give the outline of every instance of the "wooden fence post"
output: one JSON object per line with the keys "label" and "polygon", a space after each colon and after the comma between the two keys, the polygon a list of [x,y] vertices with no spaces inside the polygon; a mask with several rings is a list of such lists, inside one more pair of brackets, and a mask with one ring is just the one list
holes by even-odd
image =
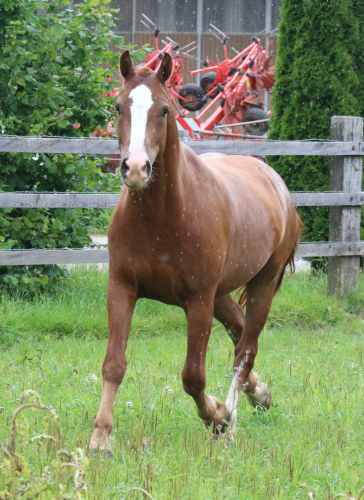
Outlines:
{"label": "wooden fence post", "polygon": [[[353,192],[362,192],[362,156],[332,156],[330,167],[330,191]],[[328,294],[343,296],[356,287],[358,283],[360,263],[360,256],[347,256],[345,257],[329,257],[328,272]],[[329,241],[360,241],[361,206],[350,207],[330,207],[329,226]],[[331,118],[331,139],[338,141],[363,141],[363,117],[335,116]]]}

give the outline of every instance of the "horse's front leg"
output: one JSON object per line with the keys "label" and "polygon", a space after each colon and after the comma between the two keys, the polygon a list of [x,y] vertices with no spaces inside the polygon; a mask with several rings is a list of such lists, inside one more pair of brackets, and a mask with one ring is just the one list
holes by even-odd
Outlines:
{"label": "horse's front leg", "polygon": [[103,388],[102,397],[99,410],[94,423],[94,432],[90,442],[90,448],[97,448],[113,453],[109,442],[109,435],[113,426],[113,408],[116,392],[123,379],[127,364],[125,352],[131,324],[132,315],[136,301],[136,294],[133,289],[127,287],[118,281],[119,280],[110,274],[108,284],[107,298],[108,312],[109,338],[106,355],[103,365],[102,371],[103,377]]}
{"label": "horse's front leg", "polygon": [[185,392],[193,397],[197,406],[199,417],[204,420],[207,425],[213,422],[215,427],[218,425],[224,425],[224,421],[229,418],[228,410],[225,405],[216,398],[205,394],[206,380],[205,364],[208,341],[210,336],[214,310],[213,305],[213,297],[204,298],[202,295],[189,300],[185,310],[188,323],[188,342],[187,355],[182,374],[183,385]]}

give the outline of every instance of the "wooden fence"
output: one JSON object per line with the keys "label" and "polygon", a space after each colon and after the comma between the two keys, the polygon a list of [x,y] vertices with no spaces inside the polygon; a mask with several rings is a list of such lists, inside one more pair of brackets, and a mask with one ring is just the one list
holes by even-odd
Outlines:
{"label": "wooden fence", "polygon": [[[295,192],[291,193],[296,206],[330,206],[330,242],[310,243],[300,243],[298,257],[308,257],[323,256],[329,257],[328,294],[344,295],[358,283],[360,256],[364,254],[364,241],[360,241],[361,205],[364,205],[364,193],[362,189],[362,157],[364,153],[363,134],[363,119],[356,117],[331,117],[331,141],[211,141],[189,142],[189,146],[199,154],[206,152],[221,152],[226,154],[265,155],[319,155],[331,157],[330,180],[330,188],[332,192]],[[116,140],[89,138],[79,139],[10,137],[0,135],[0,152],[42,153],[107,154],[118,154],[118,145]],[[92,207],[105,208],[113,208],[120,194],[62,193],[12,193],[0,192],[0,208],[10,207],[15,208],[88,208]],[[108,253],[106,249],[34,249],[30,250],[0,250],[0,265],[70,264],[87,263],[108,263]]]}

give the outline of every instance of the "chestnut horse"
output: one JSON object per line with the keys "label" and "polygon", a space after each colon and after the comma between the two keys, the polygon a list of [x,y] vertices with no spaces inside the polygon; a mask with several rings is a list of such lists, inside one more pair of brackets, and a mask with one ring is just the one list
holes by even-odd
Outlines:
{"label": "chestnut horse", "polygon": [[[113,405],[117,390],[123,379],[127,364],[126,349],[133,311],[138,298],[149,298],[184,308],[188,323],[187,355],[182,374],[183,388],[195,400],[199,417],[208,423],[233,429],[236,423],[238,396],[241,389],[251,404],[270,408],[271,396],[267,387],[252,370],[258,347],[258,337],[266,322],[273,298],[280,285],[286,266],[292,264],[300,236],[300,221],[289,192],[280,176],[263,162],[252,157],[209,154],[198,156],[188,147],[180,142],[172,105],[165,84],[172,71],[172,59],[166,53],[157,74],[146,68],[134,69],[127,51],[120,57],[120,69],[126,83],[116,102],[118,114],[118,137],[122,159],[121,172],[125,185],[113,215],[109,230],[109,277],[107,294],[109,338],[103,369],[103,390],[100,408],[95,421],[90,447],[111,450],[108,438],[113,425]],[[214,316],[223,324],[235,346],[234,374],[225,404],[206,393],[205,357]],[[239,305],[229,294],[240,287],[244,287]],[[244,318],[243,300],[247,304]]]}

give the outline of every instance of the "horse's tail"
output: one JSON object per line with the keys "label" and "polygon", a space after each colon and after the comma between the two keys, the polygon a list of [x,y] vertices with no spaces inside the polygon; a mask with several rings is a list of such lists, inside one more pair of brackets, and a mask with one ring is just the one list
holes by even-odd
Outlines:
{"label": "horse's tail", "polygon": [[[280,287],[287,267],[290,267],[291,276],[295,271],[295,265],[294,258],[298,248],[300,240],[303,224],[299,215],[296,213],[296,221],[295,235],[293,245],[291,251],[287,260],[282,270],[276,285],[274,295],[278,292]],[[247,296],[246,286],[242,286],[238,291],[238,294],[240,291],[240,296],[238,301],[239,305],[240,305],[244,308],[246,304]]]}
{"label": "horse's tail", "polygon": [[296,221],[295,219],[296,226],[295,230],[294,241],[291,251],[278,280],[275,290],[275,294],[277,293],[281,285],[286,269],[289,265],[290,269],[291,275],[295,272],[295,265],[294,258],[298,248],[300,242],[301,232],[303,225],[300,217],[296,211]]}

